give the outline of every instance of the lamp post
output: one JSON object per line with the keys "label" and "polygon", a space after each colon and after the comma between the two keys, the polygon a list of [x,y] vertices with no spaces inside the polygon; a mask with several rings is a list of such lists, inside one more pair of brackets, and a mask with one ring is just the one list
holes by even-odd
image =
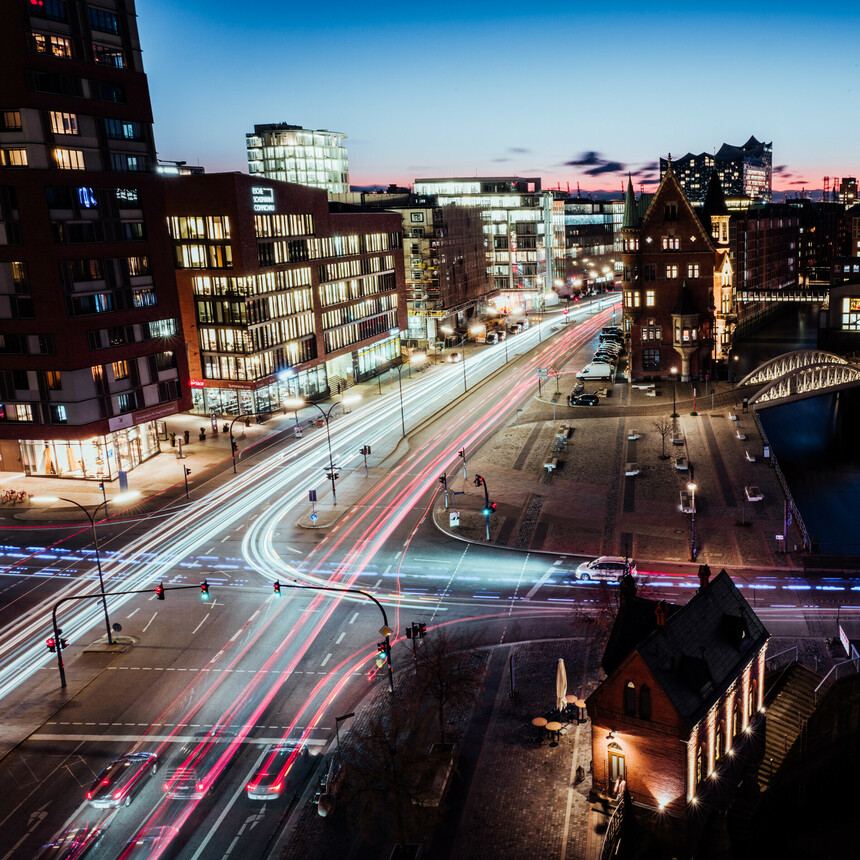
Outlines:
{"label": "lamp post", "polygon": [[678,417],[676,407],[676,390],[677,372],[677,367],[673,367],[669,369],[672,375],[673,385],[673,407],[672,418],[674,419]]}
{"label": "lamp post", "polygon": [[697,487],[696,483],[690,482],[687,487],[691,494],[691,562],[696,561],[696,547],[695,524],[696,515],[695,494]]}
{"label": "lamp post", "polygon": [[[400,405],[402,430],[402,435],[404,438],[406,434],[405,423],[405,418],[402,389],[401,374],[402,369],[405,365],[402,363],[397,366],[398,378],[399,401]],[[426,360],[426,355],[422,354],[415,354],[410,357],[408,364],[410,371],[411,378],[411,366],[419,364]]]}
{"label": "lamp post", "polygon": [[100,551],[95,524],[96,515],[99,509],[104,507],[106,512],[106,505],[112,501],[122,501],[139,496],[137,490],[115,496],[111,499],[107,499],[95,506],[92,513],[80,503],[70,499],[51,496],[36,496],[32,501],[48,503],[62,501],[73,505],[81,510],[85,515],[90,523],[93,537],[101,595],[103,604],[108,642],[109,646],[113,644],[113,641],[106,600],[102,568],[100,561]]}
{"label": "lamp post", "polygon": [[229,433],[233,470],[234,474],[237,474],[237,469],[236,454],[237,446],[234,440],[233,431],[233,425],[238,420],[252,417],[255,413],[242,413],[233,418],[229,427]]}
{"label": "lamp post", "polygon": [[[299,398],[291,398],[285,403],[291,408],[300,408],[303,406],[313,406],[319,410],[324,420],[326,430],[327,442],[329,457],[328,478],[332,485],[333,505],[337,505],[336,496],[336,485],[337,475],[333,459],[329,421],[334,409],[340,404],[343,408],[344,398],[332,404],[330,408],[326,411],[316,403],[304,401]],[[357,395],[353,398],[350,398],[350,402],[360,399]]]}

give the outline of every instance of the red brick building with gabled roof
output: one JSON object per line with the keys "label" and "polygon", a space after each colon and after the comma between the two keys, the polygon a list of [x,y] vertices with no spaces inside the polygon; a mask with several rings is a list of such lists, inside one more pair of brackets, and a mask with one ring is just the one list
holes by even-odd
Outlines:
{"label": "red brick building with gabled roof", "polygon": [[693,846],[710,811],[727,807],[737,783],[738,770],[758,756],[764,736],[763,684],[768,633],[724,569],[711,581],[709,569],[702,565],[699,592],[683,607],[637,597],[632,579],[622,584],[620,608],[601,662],[607,677],[586,701],[592,725],[593,789],[602,796],[616,797],[626,786],[635,808],[669,826],[675,838],[674,851]]}

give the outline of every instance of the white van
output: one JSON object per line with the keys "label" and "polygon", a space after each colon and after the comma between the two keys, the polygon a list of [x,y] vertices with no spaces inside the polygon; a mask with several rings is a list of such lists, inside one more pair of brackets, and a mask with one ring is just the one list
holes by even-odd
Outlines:
{"label": "white van", "polygon": [[608,379],[612,379],[612,368],[610,364],[606,363],[599,363],[595,362],[589,364],[582,370],[576,373],[576,378],[585,380]]}
{"label": "white van", "polygon": [[487,333],[485,342],[488,344],[495,344],[499,342],[499,337],[497,332],[492,331]]}

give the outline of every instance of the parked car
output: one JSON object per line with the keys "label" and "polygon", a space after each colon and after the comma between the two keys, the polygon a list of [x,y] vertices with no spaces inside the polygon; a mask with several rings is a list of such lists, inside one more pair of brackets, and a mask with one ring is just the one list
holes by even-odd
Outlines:
{"label": "parked car", "polygon": [[485,342],[488,344],[495,344],[499,342],[499,338],[498,333],[493,331],[486,334]]}
{"label": "parked car", "polygon": [[604,326],[601,331],[602,334],[614,334],[619,336],[623,336],[623,331],[620,327],[614,326]]}
{"label": "parked car", "polygon": [[127,807],[146,782],[148,777],[156,773],[158,766],[158,755],[151,752],[138,752],[128,754],[108,764],[94,780],[87,794],[87,800],[90,806],[97,808],[115,808],[123,805]]}
{"label": "parked car", "polygon": [[117,860],[144,860],[144,858],[159,857],[163,856],[169,843],[178,836],[179,832],[178,828],[172,826],[146,827],[127,842]]}
{"label": "parked car", "polygon": [[296,791],[300,783],[307,775],[310,759],[308,747],[289,743],[280,743],[267,746],[255,766],[251,779],[246,787],[247,797],[253,800],[270,800],[278,798],[283,793],[285,786],[290,785],[292,791]]}
{"label": "parked car", "polygon": [[585,393],[587,394],[582,394],[575,398],[571,405],[575,406],[594,406],[599,405],[599,399],[597,395],[592,393]]}
{"label": "parked car", "polygon": [[618,362],[618,354],[607,350],[598,350],[593,357],[592,362],[596,363],[600,363],[602,362],[612,364]]}
{"label": "parked car", "polygon": [[623,350],[624,348],[624,340],[622,336],[601,334],[599,338],[600,345],[608,344],[612,344],[616,345]]}
{"label": "parked car", "polygon": [[603,556],[589,562],[582,562],[575,571],[575,578],[580,581],[591,580],[599,580],[617,582],[626,574],[636,575],[637,571],[633,561],[620,557]]}
{"label": "parked car", "polygon": [[69,829],[65,831],[54,840],[43,846],[36,856],[36,860],[81,860],[100,844],[103,833],[102,827],[88,823],[83,826]]}
{"label": "parked car", "polygon": [[447,361],[451,363],[459,363],[462,359],[462,355],[458,352],[452,352],[447,356]]}
{"label": "parked car", "polygon": [[613,372],[611,365],[607,363],[596,362],[588,364],[584,369],[576,373],[576,378],[589,380],[600,379],[611,379]]}
{"label": "parked car", "polygon": [[221,772],[213,773],[213,769],[230,741],[235,737],[235,733],[215,727],[210,733],[204,730],[196,732],[190,740],[186,742],[172,758],[163,787],[166,796],[171,799],[199,799],[205,796],[213,787]]}

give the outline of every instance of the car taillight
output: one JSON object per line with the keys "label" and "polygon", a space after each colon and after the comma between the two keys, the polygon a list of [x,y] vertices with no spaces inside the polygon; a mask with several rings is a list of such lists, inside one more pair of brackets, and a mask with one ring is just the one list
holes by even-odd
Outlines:
{"label": "car taillight", "polygon": [[282,785],[281,783],[276,783],[269,788],[269,791],[274,792],[280,792]]}
{"label": "car taillight", "polygon": [[256,791],[258,787],[258,784],[254,783],[252,783],[247,785],[247,790],[250,791]]}
{"label": "car taillight", "polygon": [[122,791],[118,791],[114,793],[114,799],[118,799],[121,798],[122,794]]}
{"label": "car taillight", "polygon": [[197,786],[197,790],[199,791],[203,791],[204,787],[204,784],[202,783],[198,783]]}
{"label": "car taillight", "polygon": [[87,799],[92,799],[93,797],[93,792],[89,791],[87,793]]}

